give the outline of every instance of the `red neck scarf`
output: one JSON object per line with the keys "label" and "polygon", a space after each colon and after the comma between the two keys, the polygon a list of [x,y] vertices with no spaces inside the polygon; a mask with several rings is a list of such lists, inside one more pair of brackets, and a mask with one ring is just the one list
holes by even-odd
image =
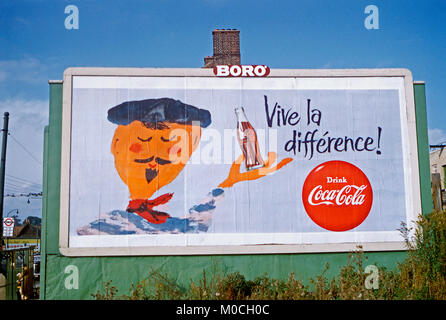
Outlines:
{"label": "red neck scarf", "polygon": [[136,199],[130,201],[126,211],[135,213],[145,219],[149,222],[155,224],[162,224],[171,216],[167,213],[154,210],[153,211],[153,207],[163,204],[167,203],[172,197],[174,193],[167,193],[156,198],[152,200]]}

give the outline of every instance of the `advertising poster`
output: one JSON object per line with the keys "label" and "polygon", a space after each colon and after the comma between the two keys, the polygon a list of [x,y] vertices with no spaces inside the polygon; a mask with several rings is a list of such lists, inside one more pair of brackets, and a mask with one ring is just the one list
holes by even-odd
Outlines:
{"label": "advertising poster", "polygon": [[193,248],[195,253],[217,252],[229,248],[235,253],[241,248],[269,246],[268,253],[284,246],[292,252],[306,246],[351,244],[401,243],[402,239],[398,230],[402,222],[410,224],[417,214],[419,198],[415,177],[418,171],[410,119],[412,111],[408,106],[405,77],[316,77],[274,76],[274,69],[268,77],[215,77],[206,71],[205,76],[126,76],[70,75],[70,99],[64,101],[64,137],[69,137],[63,164],[66,179],[62,181],[63,212],[66,222],[61,230],[68,248],[127,248],[147,248],[146,253],[188,253],[187,248]]}

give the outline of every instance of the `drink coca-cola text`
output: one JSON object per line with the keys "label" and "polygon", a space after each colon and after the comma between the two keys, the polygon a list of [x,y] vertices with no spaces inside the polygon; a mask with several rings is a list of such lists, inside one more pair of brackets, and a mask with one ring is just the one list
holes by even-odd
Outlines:
{"label": "drink coca-cola text", "polygon": [[[308,197],[308,203],[311,205],[320,205],[324,204],[327,205],[362,205],[365,200],[365,196],[362,192],[368,187],[365,185],[358,186],[354,185],[347,185],[338,190],[323,190],[322,185],[318,185],[311,191]],[[354,192],[352,195],[352,189]]]}
{"label": "drink coca-cola text", "polygon": [[334,231],[346,231],[354,228],[358,226],[366,219],[370,212],[373,202],[373,191],[369,180],[362,170],[349,162],[336,160],[325,162],[317,166],[310,172],[305,180],[302,190],[302,199],[304,207],[311,220],[324,229]]}

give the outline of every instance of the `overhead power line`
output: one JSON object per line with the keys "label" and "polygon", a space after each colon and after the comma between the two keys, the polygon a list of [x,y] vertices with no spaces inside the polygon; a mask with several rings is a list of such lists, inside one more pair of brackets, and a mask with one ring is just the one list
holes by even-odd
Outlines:
{"label": "overhead power line", "polygon": [[5,184],[5,189],[19,191],[25,191],[24,189],[12,186],[6,185]]}
{"label": "overhead power line", "polygon": [[34,197],[38,197],[36,198],[42,197],[42,192],[22,192],[14,191],[12,192],[5,192],[5,197],[25,197],[29,198]]}
{"label": "overhead power line", "polygon": [[41,183],[37,183],[29,180],[18,177],[8,174],[6,174],[6,177],[9,179],[15,180],[15,181],[23,183],[29,183],[35,185],[42,186],[42,184]]}
{"label": "overhead power line", "polygon": [[42,186],[41,185],[37,185],[33,183],[29,182],[20,182],[22,181],[9,180],[9,178],[7,178],[5,182],[6,184],[11,185],[16,187],[25,188],[29,188],[33,189],[38,188],[36,189],[41,189]]}
{"label": "overhead power line", "polygon": [[5,186],[5,190],[10,193],[33,193],[37,194],[42,192],[41,191],[35,190],[27,190],[13,187],[7,186]]}
{"label": "overhead power line", "polygon": [[16,144],[17,143],[30,157],[40,165],[43,166],[41,162],[22,144],[12,135],[10,133],[10,136]]}
{"label": "overhead power line", "polygon": [[21,185],[19,185],[9,182],[6,183],[5,181],[5,186],[7,183],[7,185],[19,188],[23,188],[23,186]]}
{"label": "overhead power line", "polygon": [[5,184],[5,189],[18,191],[29,192],[40,192],[43,191],[39,188],[28,188],[18,187],[13,185]]}
{"label": "overhead power line", "polygon": [[42,185],[29,180],[14,176],[12,175],[6,174],[5,189],[6,197],[21,197],[19,196],[28,197],[38,195],[42,193]]}
{"label": "overhead power line", "polygon": [[12,186],[17,188],[28,189],[36,189],[41,190],[42,188],[43,187],[27,183],[17,183],[13,181],[12,182],[7,180],[5,183],[8,186]]}

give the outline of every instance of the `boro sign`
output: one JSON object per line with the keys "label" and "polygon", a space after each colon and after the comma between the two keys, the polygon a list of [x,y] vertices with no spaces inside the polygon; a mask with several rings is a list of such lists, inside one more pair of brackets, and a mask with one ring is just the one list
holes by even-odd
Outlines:
{"label": "boro sign", "polygon": [[218,65],[213,68],[214,74],[218,77],[264,77],[268,76],[270,72],[270,68],[265,65]]}

